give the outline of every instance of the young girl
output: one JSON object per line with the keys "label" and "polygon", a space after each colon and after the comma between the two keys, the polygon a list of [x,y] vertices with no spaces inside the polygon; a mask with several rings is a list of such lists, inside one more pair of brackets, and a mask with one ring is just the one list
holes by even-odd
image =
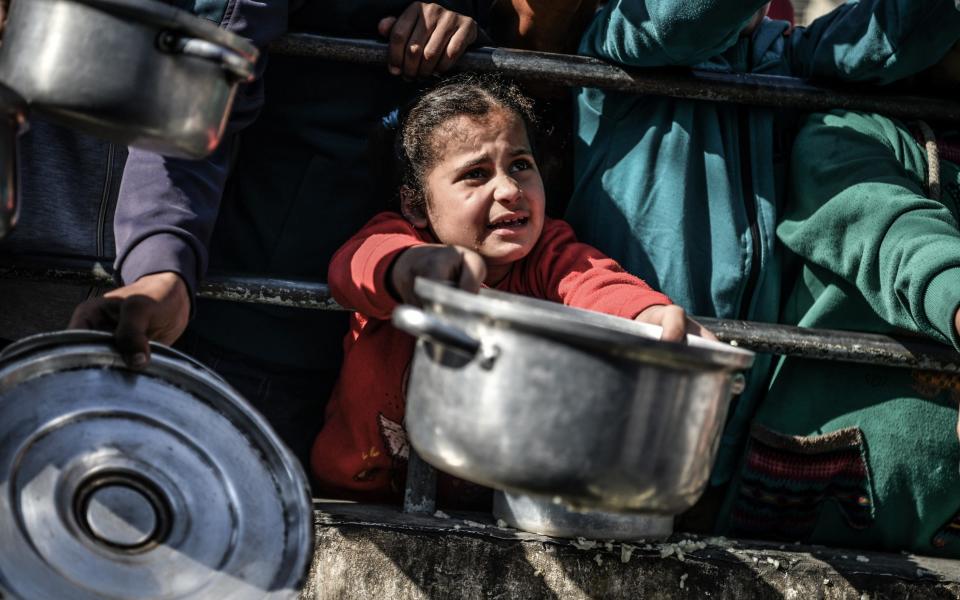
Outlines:
{"label": "young girl", "polygon": [[[457,77],[425,94],[402,120],[393,146],[398,168],[400,211],[379,214],[337,252],[329,268],[330,290],[339,303],[355,309],[345,343],[345,358],[340,378],[327,407],[326,422],[312,449],[312,470],[324,493],[366,500],[396,500],[402,492],[408,448],[403,428],[405,384],[415,339],[391,326],[390,313],[401,302],[417,304],[412,285],[417,276],[450,282],[472,292],[484,286],[661,325],[664,340],[682,340],[685,333],[711,335],[687,317],[682,309],[591,247],[577,242],[568,224],[544,217],[545,195],[528,134],[533,119],[531,102],[513,86],[488,78]],[[441,483],[441,503],[449,488]]]}

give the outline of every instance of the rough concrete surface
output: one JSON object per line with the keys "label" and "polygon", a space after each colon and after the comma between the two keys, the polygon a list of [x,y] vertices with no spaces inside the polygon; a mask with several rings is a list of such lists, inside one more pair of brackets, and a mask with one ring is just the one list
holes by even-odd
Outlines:
{"label": "rough concrete surface", "polygon": [[487,598],[562,599],[627,598],[656,600],[678,598],[838,599],[853,600],[960,598],[960,562],[923,557],[826,548],[815,546],[784,545],[676,535],[665,542],[606,543],[602,541],[556,539],[498,527],[482,514],[459,514],[446,518],[406,515],[393,508],[338,503],[317,505],[316,548],[313,563],[301,596],[304,600],[363,599]]}

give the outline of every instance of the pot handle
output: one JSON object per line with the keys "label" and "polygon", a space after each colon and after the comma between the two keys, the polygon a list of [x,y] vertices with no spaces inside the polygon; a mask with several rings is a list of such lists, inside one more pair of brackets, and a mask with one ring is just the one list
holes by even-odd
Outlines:
{"label": "pot handle", "polygon": [[427,338],[444,345],[452,347],[474,356],[481,348],[481,342],[460,329],[445,322],[417,308],[406,305],[400,305],[394,311],[392,317],[393,325],[402,330],[417,337]]}
{"label": "pot handle", "polygon": [[251,82],[254,78],[254,62],[240,54],[222,46],[199,38],[182,37],[173,32],[167,31],[160,34],[158,45],[163,52],[177,53],[216,62],[234,78],[241,82]]}

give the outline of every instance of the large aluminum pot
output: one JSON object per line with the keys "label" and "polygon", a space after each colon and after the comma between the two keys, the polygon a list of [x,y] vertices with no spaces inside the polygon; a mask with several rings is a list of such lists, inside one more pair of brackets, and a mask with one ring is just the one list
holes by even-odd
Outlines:
{"label": "large aluminum pot", "polygon": [[737,375],[753,363],[752,352],[689,336],[687,344],[659,342],[659,328],[624,319],[490,290],[474,295],[428,280],[418,280],[415,289],[425,305],[423,311],[403,306],[394,312],[393,323],[419,337],[408,385],[406,424],[411,443],[426,461],[447,472],[497,489],[557,497],[574,506],[674,514],[693,506],[708,480]]}
{"label": "large aluminum pot", "polygon": [[0,49],[0,80],[24,96],[32,108],[62,123],[120,143],[178,157],[201,158],[214,150],[220,141],[238,83],[252,78],[258,51],[252,44],[206,20],[155,0],[13,0]]}
{"label": "large aluminum pot", "polygon": [[0,83],[0,240],[7,236],[16,224],[19,213],[18,176],[16,154],[17,138],[25,122],[26,112],[25,100],[7,87]]}
{"label": "large aluminum pot", "polygon": [[0,594],[5,598],[218,598],[288,598],[296,596],[312,547],[312,510],[305,477],[300,466],[259,415],[218,376],[186,356],[156,344],[149,367],[140,373],[126,369],[106,333],[64,332],[30,337],[9,347],[0,357]]}

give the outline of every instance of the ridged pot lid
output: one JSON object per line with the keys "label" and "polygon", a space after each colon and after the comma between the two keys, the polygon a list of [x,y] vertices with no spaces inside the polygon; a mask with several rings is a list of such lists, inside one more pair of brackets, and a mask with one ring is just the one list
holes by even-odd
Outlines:
{"label": "ridged pot lid", "polygon": [[455,319],[460,315],[482,320],[492,326],[508,327],[561,342],[619,356],[658,363],[681,368],[715,368],[739,370],[748,368],[753,364],[754,352],[694,336],[687,336],[686,344],[659,341],[660,327],[601,313],[569,307],[561,304],[484,288],[476,295],[439,282],[418,278],[415,283],[415,292],[429,309],[439,315]]}
{"label": "ridged pot lid", "polygon": [[9,347],[0,357],[0,589],[5,598],[286,598],[296,596],[312,549],[312,512],[306,480],[300,466],[259,415],[221,379],[195,361],[164,346],[152,345],[152,361],[142,373],[126,369],[105,333],[75,331],[34,336]]}

